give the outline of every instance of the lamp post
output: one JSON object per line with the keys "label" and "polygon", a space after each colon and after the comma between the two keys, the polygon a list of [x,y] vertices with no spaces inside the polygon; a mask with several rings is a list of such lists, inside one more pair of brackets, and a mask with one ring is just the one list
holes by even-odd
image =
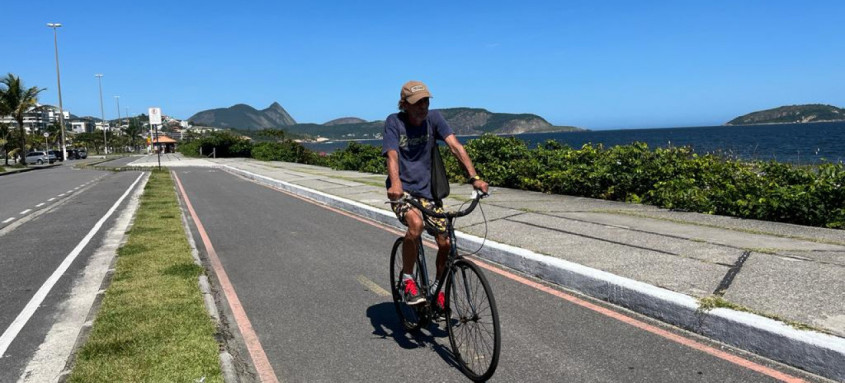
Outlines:
{"label": "lamp post", "polygon": [[101,115],[101,126],[103,130],[104,138],[104,151],[107,155],[107,148],[106,123],[104,115],[103,101],[102,96],[102,91],[101,78],[104,76],[101,74],[94,74],[98,78],[99,88],[100,99]]}
{"label": "lamp post", "polygon": [[116,100],[117,109],[118,119],[118,127],[119,127],[121,122],[120,119],[121,119],[120,114],[119,100],[120,96],[114,96],[114,97]]}
{"label": "lamp post", "polygon": [[120,115],[119,98],[121,96],[114,96],[115,100],[116,99],[117,110],[117,114],[118,118],[117,121],[117,125],[118,129],[120,129],[121,119]]}
{"label": "lamp post", "polygon": [[59,23],[47,23],[46,25],[54,30],[54,42],[56,62],[57,79],[57,83],[59,106],[59,112],[60,128],[61,136],[62,158],[66,158],[65,137],[65,130],[63,114],[63,110],[61,90],[61,86],[59,66],[59,60],[57,44],[57,33],[56,29],[63,25]]}

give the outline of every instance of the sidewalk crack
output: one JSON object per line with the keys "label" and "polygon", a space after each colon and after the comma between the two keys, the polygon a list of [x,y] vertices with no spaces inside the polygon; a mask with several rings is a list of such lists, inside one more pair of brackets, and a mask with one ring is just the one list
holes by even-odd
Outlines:
{"label": "sidewalk crack", "polygon": [[751,254],[751,251],[745,250],[740,256],[737,261],[727,272],[725,276],[718,286],[714,292],[714,295],[721,297],[723,296],[732,283],[734,279],[741,269],[745,262]]}
{"label": "sidewalk crack", "polygon": [[629,247],[675,256],[682,256],[682,255],[658,249],[635,245],[618,241],[615,241],[604,238],[584,234],[555,228],[552,228],[527,222],[504,219],[508,221],[544,229],[577,236],[624,246]]}

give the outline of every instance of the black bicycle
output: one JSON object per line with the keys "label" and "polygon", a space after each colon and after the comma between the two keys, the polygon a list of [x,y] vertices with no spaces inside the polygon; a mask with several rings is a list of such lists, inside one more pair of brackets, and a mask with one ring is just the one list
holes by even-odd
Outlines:
{"label": "black bicycle", "polygon": [[426,265],[422,241],[418,242],[418,254],[413,275],[421,291],[425,292],[426,302],[416,305],[409,305],[404,302],[402,291],[403,260],[402,251],[403,238],[398,238],[392,248],[390,266],[391,289],[396,310],[403,327],[408,331],[416,331],[429,325],[437,314],[434,308],[436,298],[445,285],[445,309],[443,313],[453,354],[463,373],[474,381],[485,381],[493,375],[498,363],[501,343],[499,319],[492,290],[482,271],[473,263],[458,253],[453,223],[455,219],[471,213],[486,194],[475,192],[471,204],[466,210],[438,213],[425,208],[415,199],[406,195],[402,200],[390,202],[395,203],[407,202],[426,215],[439,218],[447,218],[447,232],[451,241],[451,250],[445,266],[445,276],[434,291],[430,290],[430,275]]}

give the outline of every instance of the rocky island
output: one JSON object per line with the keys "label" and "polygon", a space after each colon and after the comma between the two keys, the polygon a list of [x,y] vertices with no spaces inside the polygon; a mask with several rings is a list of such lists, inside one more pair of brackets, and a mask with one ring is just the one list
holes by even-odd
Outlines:
{"label": "rocky island", "polygon": [[788,123],[828,122],[835,121],[845,121],[845,110],[834,106],[822,104],[807,104],[803,105],[782,106],[777,108],[754,112],[736,118],[726,123],[726,125],[744,125],[765,124]]}

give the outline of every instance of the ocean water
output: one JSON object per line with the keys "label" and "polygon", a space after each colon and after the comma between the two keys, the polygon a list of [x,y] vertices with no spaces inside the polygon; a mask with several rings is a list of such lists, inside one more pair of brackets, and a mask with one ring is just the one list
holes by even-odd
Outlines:
{"label": "ocean water", "polygon": [[[677,128],[609,130],[582,132],[540,133],[514,135],[532,147],[551,139],[578,149],[585,144],[602,144],[606,147],[630,144],[634,142],[644,142],[650,147],[691,146],[697,153],[716,153],[733,158],[748,160],[774,161],[799,164],[815,164],[826,162],[845,163],[845,122],[830,122],[828,123],[784,124],[740,126],[720,126]],[[335,141],[323,143],[309,143],[305,146],[315,151],[329,153],[347,147],[348,141]],[[359,143],[381,146],[381,140],[363,140]],[[458,140],[464,143],[479,136],[462,136]]]}

